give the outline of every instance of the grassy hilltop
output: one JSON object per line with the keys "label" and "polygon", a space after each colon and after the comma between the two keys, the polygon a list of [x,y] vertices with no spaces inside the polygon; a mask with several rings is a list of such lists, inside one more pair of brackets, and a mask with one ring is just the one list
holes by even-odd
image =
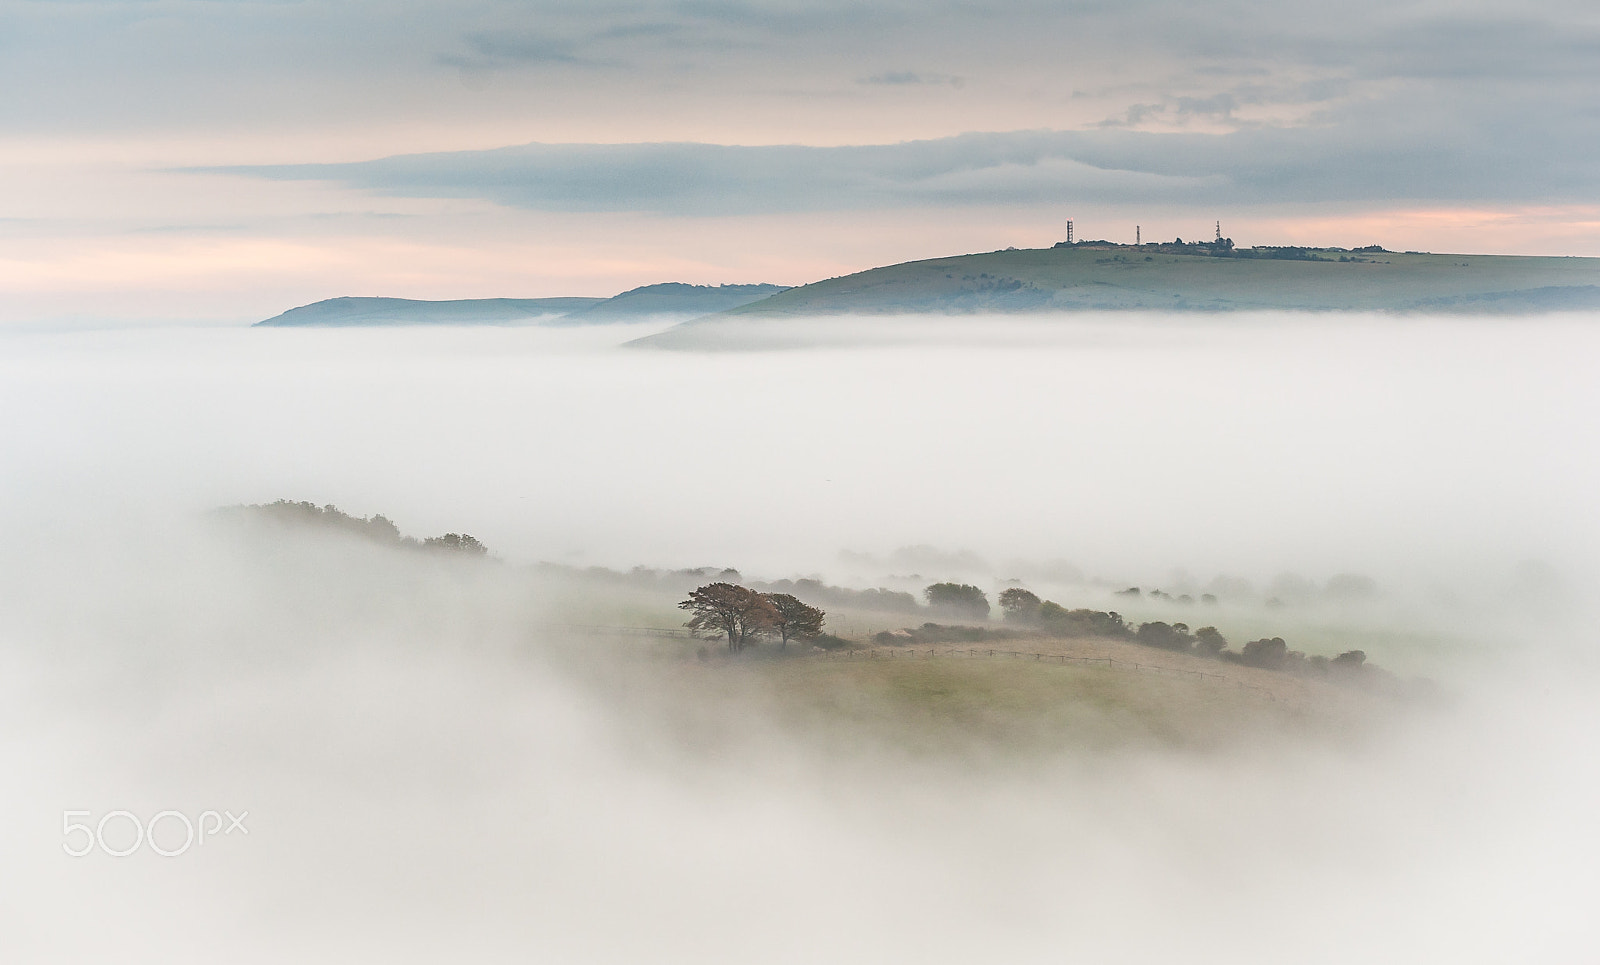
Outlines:
{"label": "grassy hilltop", "polygon": [[903,263],[813,283],[725,312],[722,318],[905,313],[1034,313],[1085,310],[1295,310],[1491,312],[1511,313],[1600,308],[1600,258],[1425,254],[1317,249],[1243,249],[1226,258],[1199,252],[1198,246],[1149,245],[1137,246],[1083,245],[1067,248],[1007,250]]}

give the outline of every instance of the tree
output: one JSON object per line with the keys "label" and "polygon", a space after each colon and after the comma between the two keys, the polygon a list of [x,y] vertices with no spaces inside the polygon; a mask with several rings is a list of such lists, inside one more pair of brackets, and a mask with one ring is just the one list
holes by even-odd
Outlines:
{"label": "tree", "polygon": [[1281,637],[1259,639],[1246,643],[1241,651],[1240,662],[1247,665],[1272,669],[1280,669],[1288,659],[1288,651],[1286,643]]}
{"label": "tree", "polygon": [[790,638],[808,639],[818,637],[822,632],[825,620],[825,611],[808,605],[792,595],[781,593],[770,593],[765,595],[777,615],[772,628],[780,635],[780,647],[785,647]]}
{"label": "tree", "polygon": [[986,595],[980,588],[970,585],[946,582],[931,585],[925,588],[924,595],[930,607],[956,615],[977,619],[987,619],[990,609],[990,605]]}
{"label": "tree", "polygon": [[999,597],[999,604],[1004,613],[1004,619],[1010,622],[1032,623],[1037,621],[1042,601],[1037,595],[1023,588],[1014,587],[1004,590]]}
{"label": "tree", "polygon": [[1215,657],[1227,649],[1228,643],[1225,637],[1214,627],[1203,627],[1196,631],[1194,635],[1198,650],[1204,655]]}
{"label": "tree", "polygon": [[1137,630],[1135,638],[1140,644],[1166,649],[1186,652],[1191,648],[1192,639],[1189,635],[1188,627],[1181,623],[1169,624],[1157,621],[1143,624]]}
{"label": "tree", "polygon": [[677,607],[691,612],[693,616],[684,624],[696,635],[726,635],[730,652],[742,651],[748,644],[751,637],[774,628],[778,618],[778,611],[766,595],[742,586],[720,582],[706,585],[692,591],[687,600],[680,602]]}

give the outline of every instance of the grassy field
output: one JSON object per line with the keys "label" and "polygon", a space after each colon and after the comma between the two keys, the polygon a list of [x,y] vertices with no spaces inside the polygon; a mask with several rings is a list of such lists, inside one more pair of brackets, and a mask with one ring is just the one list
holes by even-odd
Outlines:
{"label": "grassy field", "polygon": [[1080,310],[1352,310],[1517,312],[1600,306],[1600,259],[1431,254],[1319,252],[1316,260],[1280,260],[1165,253],[1152,246],[1115,246],[1090,248],[1005,250],[898,264],[813,283],[734,310],[722,316],[751,318],[837,314],[1044,312]]}
{"label": "grassy field", "polygon": [[[933,761],[1017,763],[1057,754],[1091,755],[1138,750],[1198,752],[1269,746],[1288,741],[1338,742],[1361,738],[1397,706],[1395,701],[1355,688],[1108,640],[1052,640],[1045,638],[927,648],[867,647],[826,653],[796,645],[781,652],[768,643],[733,657],[713,643],[698,657],[699,641],[608,640],[602,637],[583,641],[584,650],[610,659],[573,661],[572,667],[614,707],[629,707],[643,735],[681,747],[726,750],[779,734],[843,759],[888,755]],[[1111,659],[1107,664],[1087,664],[1083,658]]]}

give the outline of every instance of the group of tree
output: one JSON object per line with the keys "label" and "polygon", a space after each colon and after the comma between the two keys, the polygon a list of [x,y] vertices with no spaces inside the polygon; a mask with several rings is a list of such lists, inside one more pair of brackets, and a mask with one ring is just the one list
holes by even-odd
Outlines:
{"label": "group of tree", "polygon": [[441,536],[422,539],[402,535],[396,524],[381,514],[365,517],[353,516],[330,504],[319,506],[308,501],[278,500],[272,503],[238,506],[219,511],[237,517],[266,522],[281,527],[314,528],[343,533],[378,543],[404,548],[448,552],[481,557],[488,555],[487,546],[469,534],[447,533]]}
{"label": "group of tree", "polygon": [[447,533],[441,536],[427,538],[422,541],[422,545],[425,549],[460,553],[475,556],[486,556],[488,551],[486,546],[474,537],[468,534]]}
{"label": "group of tree", "polygon": [[1238,653],[1230,650],[1228,641],[1216,627],[1206,626],[1192,631],[1187,624],[1154,621],[1132,626],[1119,613],[1086,609],[1068,609],[1019,587],[1005,589],[998,598],[1006,621],[1037,628],[1055,637],[1121,639],[1160,649],[1193,654],[1259,668],[1313,673],[1362,671],[1367,657],[1361,650],[1346,651],[1330,659],[1291,650],[1280,636],[1247,642]]}
{"label": "group of tree", "polygon": [[696,588],[678,606],[692,614],[685,624],[695,635],[725,637],[729,652],[741,652],[757,637],[763,635],[778,636],[782,648],[792,639],[813,639],[822,635],[825,621],[825,611],[807,604],[788,593],[766,593],[733,583],[716,582]]}
{"label": "group of tree", "polygon": [[1366,664],[1366,653],[1360,650],[1345,651],[1331,658],[1319,655],[1308,656],[1302,652],[1291,650],[1281,637],[1259,639],[1246,643],[1239,654],[1223,653],[1222,657],[1244,665],[1276,670],[1314,674],[1342,673],[1350,674],[1378,670]]}
{"label": "group of tree", "polygon": [[[1196,600],[1192,595],[1185,593],[1174,596],[1158,588],[1148,591],[1148,596],[1152,599],[1161,600],[1186,605],[1192,605]],[[1135,586],[1116,591],[1116,595],[1138,599],[1145,595],[1140,587]],[[1198,602],[1208,605],[1215,605],[1219,602],[1216,595],[1209,593],[1202,593]]]}
{"label": "group of tree", "polygon": [[802,578],[797,580],[779,580],[768,583],[754,583],[755,587],[769,593],[785,593],[802,596],[818,603],[839,607],[887,612],[915,612],[920,608],[917,599],[911,593],[883,588],[854,589],[828,585],[817,579]]}

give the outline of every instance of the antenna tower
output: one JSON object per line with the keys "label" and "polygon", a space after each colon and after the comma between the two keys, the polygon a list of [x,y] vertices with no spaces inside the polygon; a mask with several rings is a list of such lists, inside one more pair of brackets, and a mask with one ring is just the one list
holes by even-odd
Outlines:
{"label": "antenna tower", "polygon": [[1069,246],[1074,243],[1074,225],[1072,220],[1068,219],[1066,222],[1066,242]]}
{"label": "antenna tower", "polygon": [[1216,241],[1221,243],[1222,239],[1222,234],[1220,228],[1220,221],[1217,221],[1216,226]]}

